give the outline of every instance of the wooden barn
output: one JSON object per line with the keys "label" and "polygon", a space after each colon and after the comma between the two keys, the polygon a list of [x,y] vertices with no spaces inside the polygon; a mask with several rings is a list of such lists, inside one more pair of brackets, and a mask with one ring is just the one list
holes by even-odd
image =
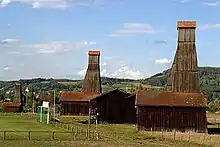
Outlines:
{"label": "wooden barn", "polygon": [[22,85],[20,83],[16,83],[15,86],[15,101],[13,102],[1,102],[0,105],[3,109],[4,112],[14,112],[12,113],[18,112],[22,112],[23,110],[23,108],[25,104],[25,96],[22,92]]}
{"label": "wooden barn", "polygon": [[99,122],[114,123],[135,123],[136,117],[135,101],[135,97],[128,97],[131,95],[127,93],[116,89],[115,90],[108,92],[102,94],[91,100],[91,102],[95,102],[96,104],[97,111],[99,115],[98,118]]}
{"label": "wooden barn", "polygon": [[1,102],[0,105],[3,109],[3,112],[8,112],[6,113],[14,112],[12,113],[21,112],[22,111],[21,107],[21,103],[15,102]]}
{"label": "wooden barn", "polygon": [[60,96],[61,110],[61,115],[79,116],[84,115],[88,115],[89,113],[89,109],[90,105],[94,105],[89,101],[92,99],[99,95],[99,94],[90,93],[78,92],[61,92]]}
{"label": "wooden barn", "polygon": [[88,65],[84,80],[82,92],[62,92],[60,95],[61,109],[61,115],[88,115],[89,113],[90,100],[94,98],[100,94],[101,92],[101,87],[100,68],[100,64],[99,66],[100,58],[100,51],[89,51],[88,54]]}
{"label": "wooden barn", "polygon": [[206,132],[207,128],[206,113],[206,100],[205,96],[201,93],[191,93],[169,92],[163,92],[143,91],[139,91],[136,96],[136,103],[135,103],[137,110],[137,124],[138,130],[142,130],[165,131],[170,131],[174,130],[183,131],[183,132],[188,130],[196,132]]}

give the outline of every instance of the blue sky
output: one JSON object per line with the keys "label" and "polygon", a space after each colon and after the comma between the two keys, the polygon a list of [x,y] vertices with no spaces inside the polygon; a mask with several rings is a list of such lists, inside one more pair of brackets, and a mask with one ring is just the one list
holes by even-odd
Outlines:
{"label": "blue sky", "polygon": [[147,77],[170,67],[174,56],[177,44],[177,37],[176,22],[179,20],[197,20],[197,28],[196,37],[199,66],[219,66],[220,62],[219,53],[220,39],[220,5],[219,1],[212,0],[0,0],[1,4],[0,13],[0,80],[11,80],[23,78],[42,77],[69,78],[74,79],[83,78],[87,64],[87,54],[88,50],[101,50],[101,72],[102,76],[139,79]]}

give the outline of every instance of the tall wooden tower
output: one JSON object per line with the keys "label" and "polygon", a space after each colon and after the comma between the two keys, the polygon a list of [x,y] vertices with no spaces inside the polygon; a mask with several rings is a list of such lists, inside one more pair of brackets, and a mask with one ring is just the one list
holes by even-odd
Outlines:
{"label": "tall wooden tower", "polygon": [[19,103],[21,102],[22,95],[22,91],[21,84],[20,83],[16,83],[15,86],[15,96],[16,100],[15,101]]}
{"label": "tall wooden tower", "polygon": [[100,69],[100,51],[89,51],[88,54],[89,55],[88,62],[88,66],[84,80],[84,83],[83,92],[95,93],[99,93],[103,92],[101,90],[101,86]]}
{"label": "tall wooden tower", "polygon": [[177,23],[178,37],[178,42],[177,49],[172,66],[168,82],[168,86],[170,86],[172,91],[175,92],[200,92],[199,78],[198,67],[197,55],[195,41],[195,37],[196,21],[178,21]]}

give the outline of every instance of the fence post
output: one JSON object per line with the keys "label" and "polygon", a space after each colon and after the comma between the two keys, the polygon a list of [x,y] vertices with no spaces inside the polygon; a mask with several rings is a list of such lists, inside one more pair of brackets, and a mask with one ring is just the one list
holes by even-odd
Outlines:
{"label": "fence post", "polygon": [[206,143],[205,142],[205,136],[206,134],[204,132],[202,144]]}
{"label": "fence post", "polygon": [[161,133],[162,136],[162,140],[163,138],[163,128],[162,131],[162,135]]}
{"label": "fence post", "polygon": [[151,126],[151,138],[153,135],[153,130]]}
{"label": "fence post", "polygon": [[55,133],[56,132],[52,131],[52,140],[54,140]]}
{"label": "fence post", "polygon": [[6,138],[6,131],[3,131],[3,140],[7,139]]}
{"label": "fence post", "polygon": [[76,126],[76,130],[74,134],[74,140],[76,140],[77,134],[78,132],[78,128]]}
{"label": "fence post", "polygon": [[28,140],[32,139],[31,138],[31,131],[28,131]]}
{"label": "fence post", "polygon": [[189,130],[188,142],[190,142],[190,132]]}
{"label": "fence post", "polygon": [[176,129],[174,129],[174,137],[173,135],[175,141],[176,139]]}

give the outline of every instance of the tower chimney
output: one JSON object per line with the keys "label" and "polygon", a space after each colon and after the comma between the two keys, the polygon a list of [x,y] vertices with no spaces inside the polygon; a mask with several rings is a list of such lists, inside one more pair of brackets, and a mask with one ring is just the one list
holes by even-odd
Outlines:
{"label": "tower chimney", "polygon": [[84,80],[83,92],[97,93],[101,93],[102,92],[101,90],[101,86],[100,69],[100,51],[89,51],[88,54],[89,55],[88,62],[88,66]]}
{"label": "tower chimney", "polygon": [[178,42],[177,49],[171,69],[169,78],[168,83],[171,87],[172,91],[177,92],[200,92],[199,80],[198,65],[196,48],[195,41],[195,37],[196,21],[178,21],[177,23],[178,37]]}
{"label": "tower chimney", "polygon": [[21,95],[22,91],[21,84],[20,83],[16,83],[15,86],[15,96],[16,100],[15,101],[20,103],[21,101]]}

